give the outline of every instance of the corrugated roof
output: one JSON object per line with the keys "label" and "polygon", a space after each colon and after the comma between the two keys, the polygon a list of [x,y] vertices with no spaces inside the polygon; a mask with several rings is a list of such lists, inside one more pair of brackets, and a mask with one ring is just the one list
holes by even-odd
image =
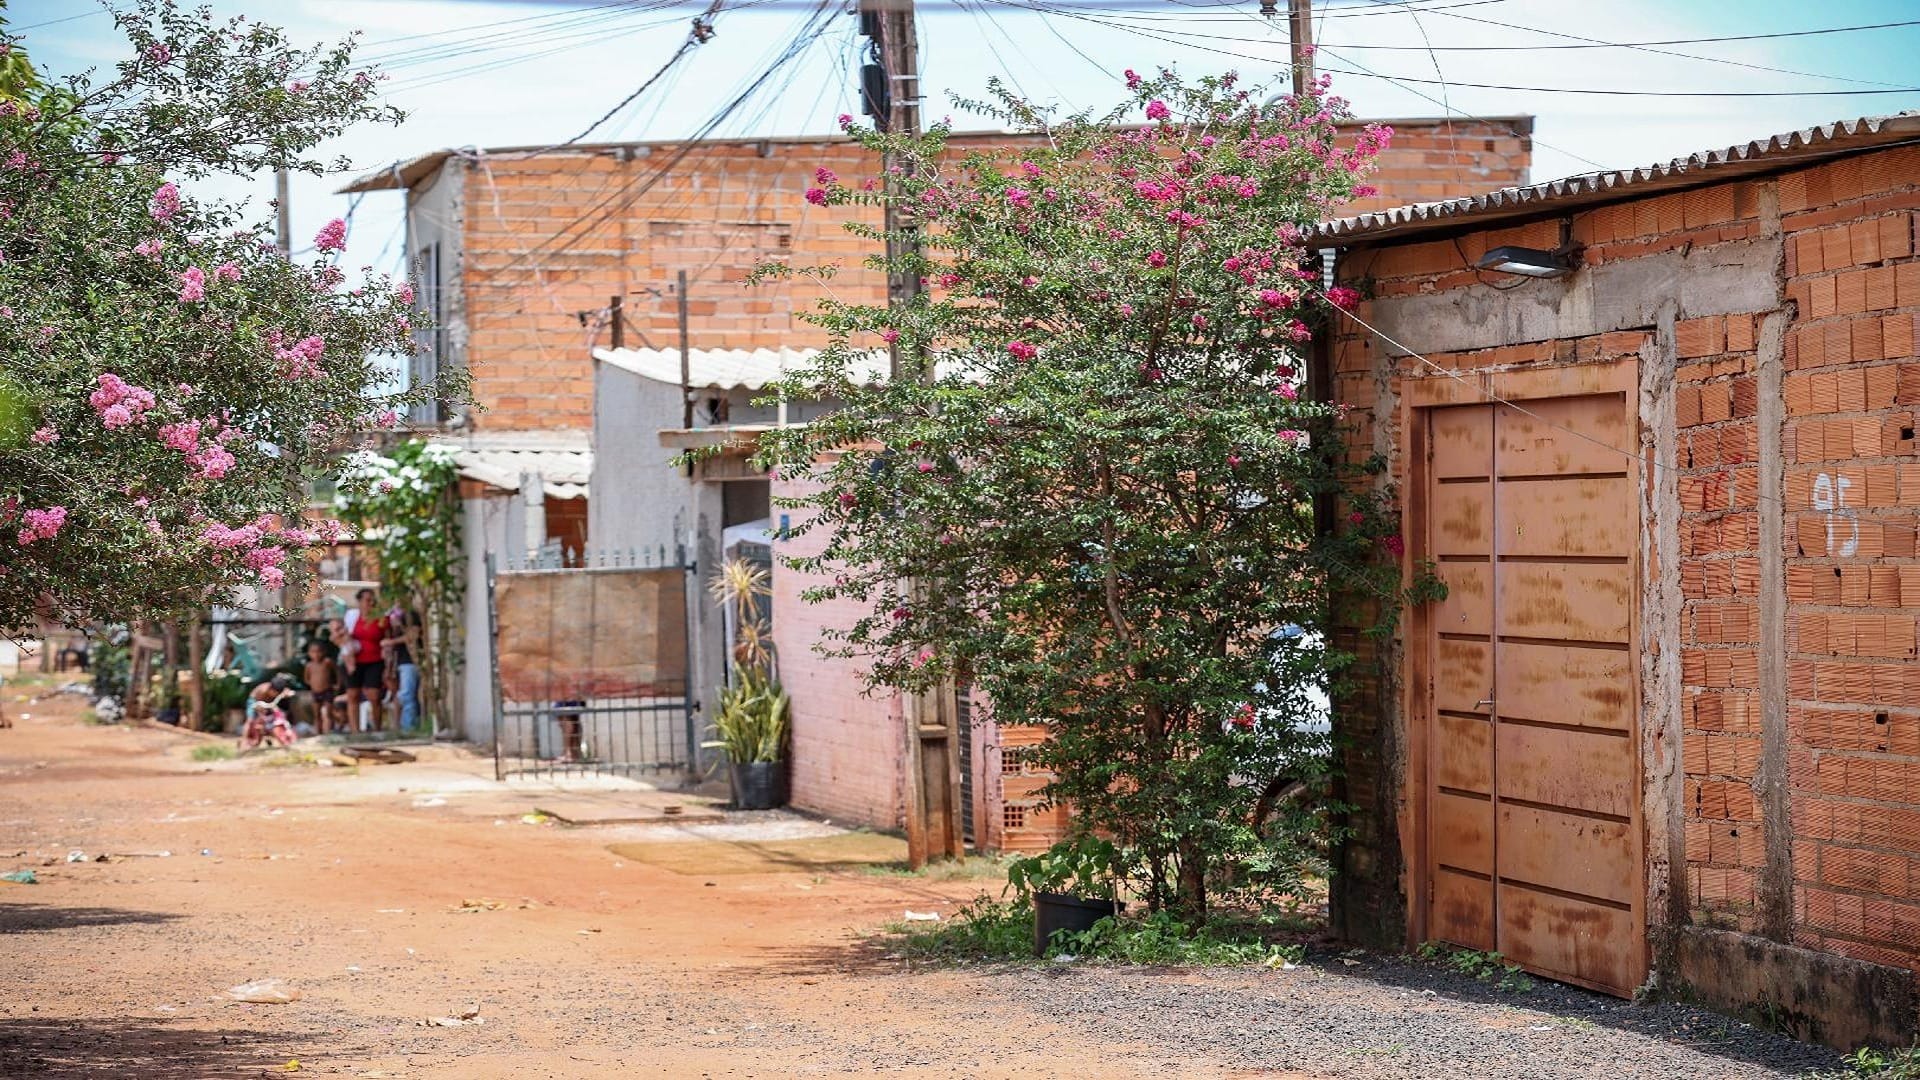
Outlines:
{"label": "corrugated roof", "polygon": [[1700,186],[1736,178],[1779,171],[1825,159],[1920,140],[1920,112],[1903,113],[1841,121],[1630,170],[1594,172],[1533,185],[1507,188],[1476,196],[1404,206],[1325,222],[1308,238],[1311,244],[1338,246],[1472,226],[1483,227],[1501,221]]}
{"label": "corrugated roof", "polygon": [[586,448],[586,435],[567,436],[554,433],[504,434],[496,435],[476,435],[463,440],[439,439],[435,441],[452,449],[461,475],[506,492],[519,492],[523,475],[534,474],[540,477],[545,497],[562,499],[586,497],[592,468],[592,452]]}
{"label": "corrugated roof", "polygon": [[[757,391],[790,371],[808,366],[820,352],[816,349],[697,349],[689,349],[688,365],[690,386],[694,388],[745,389]],[[681,376],[680,354],[677,348],[606,349],[597,347],[592,354],[595,359],[652,380],[678,387]],[[872,378],[883,378],[889,368],[885,352],[876,352],[866,359]]]}

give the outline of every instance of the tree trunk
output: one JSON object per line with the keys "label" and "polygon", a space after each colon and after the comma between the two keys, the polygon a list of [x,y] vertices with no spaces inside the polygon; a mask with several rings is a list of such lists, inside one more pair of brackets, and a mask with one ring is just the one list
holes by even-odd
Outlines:
{"label": "tree trunk", "polygon": [[1179,844],[1180,862],[1175,909],[1183,918],[1196,923],[1206,918],[1208,905],[1206,880],[1207,854],[1197,842],[1186,840]]}

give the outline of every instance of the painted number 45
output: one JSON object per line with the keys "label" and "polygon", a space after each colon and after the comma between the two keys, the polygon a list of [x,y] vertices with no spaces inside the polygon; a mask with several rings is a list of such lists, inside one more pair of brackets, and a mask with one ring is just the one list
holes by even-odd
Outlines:
{"label": "painted number 45", "polygon": [[[1836,477],[1823,473],[1817,475],[1813,487],[1812,500],[1814,509],[1825,513],[1827,555],[1852,558],[1857,553],[1860,539],[1860,526],[1855,512],[1846,507],[1845,495],[1853,482],[1846,476]],[[1836,551],[1836,532],[1845,530],[1850,525],[1850,535],[1840,541]]]}

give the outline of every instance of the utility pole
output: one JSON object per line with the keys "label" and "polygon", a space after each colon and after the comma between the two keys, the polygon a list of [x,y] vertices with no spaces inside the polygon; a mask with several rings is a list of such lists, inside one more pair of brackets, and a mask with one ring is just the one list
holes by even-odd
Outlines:
{"label": "utility pole", "polygon": [[1314,80],[1314,68],[1312,56],[1312,35],[1311,0],[1289,0],[1290,42],[1294,93],[1296,97],[1305,96],[1308,85]]}
{"label": "utility pole", "polygon": [[[959,759],[960,731],[953,683],[947,680],[933,690],[904,696],[906,821],[910,865],[917,868],[934,859],[964,857]],[[860,0],[861,33],[869,39],[869,63],[862,69],[862,91],[868,113],[885,132],[915,136],[921,133],[921,99],[914,0]],[[912,307],[923,289],[919,269],[896,264],[915,257],[923,250],[916,220],[897,197],[885,203],[883,222],[890,264],[887,293],[889,309]],[[934,374],[924,354],[895,342],[889,344],[890,378],[930,382]],[[890,153],[883,162],[888,193],[898,196],[906,171],[916,167],[912,159]],[[909,596],[923,596],[938,584],[913,579],[904,583]]]}
{"label": "utility pole", "polygon": [[678,347],[680,367],[680,392],[682,407],[682,430],[690,430],[693,426],[694,412],[691,381],[688,281],[687,272],[682,268],[677,275],[677,287],[676,292],[677,308]]}
{"label": "utility pole", "polygon": [[277,221],[277,240],[279,249],[283,256],[291,256],[290,183],[290,175],[287,169],[276,169],[275,178]]}

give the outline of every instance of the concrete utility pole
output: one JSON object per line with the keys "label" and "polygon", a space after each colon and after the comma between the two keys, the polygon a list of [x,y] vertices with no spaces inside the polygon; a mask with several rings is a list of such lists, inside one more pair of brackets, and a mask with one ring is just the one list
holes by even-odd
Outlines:
{"label": "concrete utility pole", "polygon": [[688,279],[686,270],[680,269],[677,275],[677,322],[680,371],[680,393],[682,404],[682,429],[687,430],[693,428],[694,410],[691,380]]}
{"label": "concrete utility pole", "polygon": [[[961,858],[964,854],[964,827],[960,801],[959,748],[960,732],[954,686],[948,681],[930,692],[904,696],[906,819],[910,865],[917,868],[936,858]],[[914,0],[860,0],[861,33],[871,40],[871,61],[861,72],[867,108],[877,126],[890,133],[918,135],[922,129]],[[883,223],[889,259],[911,258],[922,250],[912,213],[891,200],[886,204]],[[933,373],[923,354],[890,343],[890,378],[931,381]],[[919,272],[894,269],[888,275],[888,307],[905,308],[915,302],[922,289]],[[894,169],[913,169],[913,161],[890,154],[883,163],[889,193],[898,193],[901,177]],[[916,580],[905,583],[909,595],[923,595],[931,584]]]}
{"label": "concrete utility pole", "polygon": [[277,169],[275,175],[277,220],[277,240],[279,249],[284,256],[291,256],[291,234],[289,182],[291,177],[287,169]]}

